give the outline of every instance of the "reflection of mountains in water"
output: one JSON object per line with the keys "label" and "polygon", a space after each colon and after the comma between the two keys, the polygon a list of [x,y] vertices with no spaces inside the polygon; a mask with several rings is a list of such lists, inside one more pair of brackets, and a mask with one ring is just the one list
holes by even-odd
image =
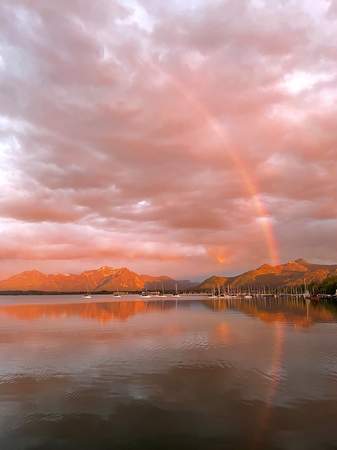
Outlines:
{"label": "reflection of mountains in water", "polygon": [[292,299],[254,299],[248,301],[244,299],[220,299],[204,302],[205,305],[215,311],[236,310],[248,315],[269,323],[282,323],[289,324],[300,327],[308,327],[316,323],[325,322],[337,322],[337,305],[329,303],[321,303],[305,302],[304,300]]}
{"label": "reflection of mountains in water", "polygon": [[178,308],[187,308],[200,305],[215,312],[222,312],[228,310],[238,311],[266,322],[272,323],[276,322],[293,324],[294,326],[307,327],[320,322],[337,322],[337,306],[328,303],[322,304],[307,303],[303,301],[281,300],[257,300],[223,299],[219,299],[202,301],[186,300],[180,302],[169,300],[154,300],[146,301],[140,300],[132,301],[76,303],[12,305],[0,306],[0,314],[23,320],[35,320],[43,318],[64,318],[77,317],[105,322],[116,320],[123,321],[137,315],[150,313],[165,312]]}
{"label": "reflection of mountains in water", "polygon": [[128,301],[92,303],[52,304],[39,304],[0,306],[0,315],[3,314],[19,319],[26,320],[35,320],[43,318],[50,318],[79,317],[83,319],[94,319],[102,322],[106,322],[116,320],[126,320],[133,316],[139,314],[159,312],[165,310],[171,309],[175,307],[175,302],[153,301],[140,301]]}

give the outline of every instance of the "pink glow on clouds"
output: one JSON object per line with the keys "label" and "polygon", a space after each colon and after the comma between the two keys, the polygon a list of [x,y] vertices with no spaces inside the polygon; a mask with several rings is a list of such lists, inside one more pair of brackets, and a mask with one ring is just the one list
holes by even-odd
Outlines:
{"label": "pink glow on clouds", "polygon": [[77,0],[52,2],[21,0],[3,0],[0,8],[0,275],[34,267],[47,270],[77,271],[100,264],[125,265],[138,271],[193,277],[210,273],[230,273],[275,260],[277,250],[282,260],[300,257],[327,263],[337,261],[337,110],[337,13],[335,2],[294,0],[257,1],[249,0],[165,2],[152,0],[104,1]]}

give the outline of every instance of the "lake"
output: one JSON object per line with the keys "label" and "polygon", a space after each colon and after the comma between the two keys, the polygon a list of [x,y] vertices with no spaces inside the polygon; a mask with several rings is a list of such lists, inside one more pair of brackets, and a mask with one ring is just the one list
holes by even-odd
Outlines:
{"label": "lake", "polygon": [[304,450],[337,449],[337,306],[329,303],[316,304],[294,299],[229,300],[194,297],[144,299],[134,296],[117,299],[107,296],[96,296],[89,301],[76,296],[0,297],[0,448],[4,450],[110,449],[121,450],[194,450],[285,449]]}

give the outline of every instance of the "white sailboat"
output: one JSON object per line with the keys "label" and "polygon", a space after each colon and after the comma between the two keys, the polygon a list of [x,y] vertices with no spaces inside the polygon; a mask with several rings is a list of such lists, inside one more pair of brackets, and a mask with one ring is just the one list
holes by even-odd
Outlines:
{"label": "white sailboat", "polygon": [[234,296],[232,294],[231,296],[230,289],[230,288],[228,284],[226,287],[226,291],[224,286],[224,292],[223,297],[227,299],[231,299],[230,298]]}
{"label": "white sailboat", "polygon": [[215,295],[215,291],[213,288],[212,291],[211,295],[207,296],[210,298],[214,298],[213,299],[218,297]]}
{"label": "white sailboat", "polygon": [[175,297],[180,297],[179,293],[178,292],[178,285],[176,282],[175,287],[175,294],[172,295]]}
{"label": "white sailboat", "polygon": [[147,298],[151,298],[152,296],[146,291],[148,290],[146,290],[142,292],[141,295],[143,297]]}
{"label": "white sailboat", "polygon": [[163,282],[162,284],[162,289],[160,294],[158,295],[162,298],[166,298],[167,297],[165,293],[164,286]]}
{"label": "white sailboat", "polygon": [[246,299],[252,299],[253,297],[250,292],[250,289],[248,289],[248,293],[243,297]]}
{"label": "white sailboat", "polygon": [[90,294],[88,279],[86,275],[87,292],[83,297],[85,299],[91,299],[92,297],[91,292]]}
{"label": "white sailboat", "polygon": [[303,297],[306,299],[310,298],[311,296],[310,292],[307,287],[306,282],[304,279],[304,292]]}

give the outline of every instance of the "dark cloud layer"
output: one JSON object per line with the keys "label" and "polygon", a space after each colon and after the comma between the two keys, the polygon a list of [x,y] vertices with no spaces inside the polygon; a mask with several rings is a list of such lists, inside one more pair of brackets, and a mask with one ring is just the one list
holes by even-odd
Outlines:
{"label": "dark cloud layer", "polygon": [[103,261],[112,264],[126,264],[136,269],[187,275],[240,270],[273,259],[265,228],[273,227],[281,259],[302,257],[322,262],[337,261],[336,233],[337,229],[337,123],[337,26],[335,2],[294,0],[248,0],[165,2],[153,0],[103,1],[76,0],[52,2],[23,0],[3,0],[0,5],[0,253],[4,272],[33,266],[73,270]]}

